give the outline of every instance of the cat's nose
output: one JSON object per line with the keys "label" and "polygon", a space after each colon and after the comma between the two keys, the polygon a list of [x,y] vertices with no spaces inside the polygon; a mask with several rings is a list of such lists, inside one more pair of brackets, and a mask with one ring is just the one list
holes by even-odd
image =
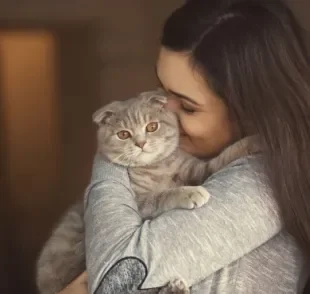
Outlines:
{"label": "cat's nose", "polygon": [[135,142],[135,144],[136,146],[141,148],[142,150],[143,148],[146,143],[146,141],[139,141]]}

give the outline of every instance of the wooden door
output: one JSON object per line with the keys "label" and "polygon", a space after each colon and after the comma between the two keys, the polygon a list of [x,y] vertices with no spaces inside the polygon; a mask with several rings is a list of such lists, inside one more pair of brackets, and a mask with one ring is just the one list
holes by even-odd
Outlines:
{"label": "wooden door", "polygon": [[96,95],[96,82],[98,81],[93,53],[94,45],[89,38],[89,28],[69,28],[62,31],[43,29],[16,30],[0,31],[0,147],[1,197],[0,213],[1,223],[0,229],[1,239],[0,293],[35,293],[35,260],[52,227],[66,208],[79,197],[81,197],[88,181],[95,144],[95,129],[91,121],[91,114],[99,104],[99,95]]}

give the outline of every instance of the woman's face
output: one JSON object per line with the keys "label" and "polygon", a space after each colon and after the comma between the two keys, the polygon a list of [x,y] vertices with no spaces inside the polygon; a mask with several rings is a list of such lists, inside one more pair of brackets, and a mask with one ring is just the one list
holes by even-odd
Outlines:
{"label": "woman's face", "polygon": [[199,73],[193,69],[190,64],[188,55],[171,51],[165,48],[161,48],[157,65],[157,75],[163,87],[169,94],[169,101],[167,107],[176,112],[180,125],[180,145],[183,150],[198,157],[208,158],[216,155],[232,142],[238,138],[238,129],[235,124],[231,119],[228,109],[222,100],[213,93]]}

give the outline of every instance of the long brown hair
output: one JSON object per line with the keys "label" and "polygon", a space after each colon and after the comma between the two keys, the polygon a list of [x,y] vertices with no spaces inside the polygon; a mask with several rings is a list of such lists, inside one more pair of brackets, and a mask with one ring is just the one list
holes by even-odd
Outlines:
{"label": "long brown hair", "polygon": [[245,135],[257,132],[260,136],[264,152],[264,163],[273,193],[280,207],[285,227],[297,240],[308,256],[310,256],[310,64],[305,45],[301,36],[301,30],[291,11],[281,1],[221,0],[192,0],[174,12],[167,21],[163,29],[162,46],[177,52],[186,52],[190,55],[193,65],[203,73],[209,85],[227,104],[234,112]]}

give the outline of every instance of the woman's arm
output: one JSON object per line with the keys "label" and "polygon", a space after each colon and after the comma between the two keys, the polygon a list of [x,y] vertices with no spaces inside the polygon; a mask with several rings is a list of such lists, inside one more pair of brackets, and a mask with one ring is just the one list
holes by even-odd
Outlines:
{"label": "woman's arm", "polygon": [[198,282],[256,248],[277,234],[281,228],[281,224],[276,205],[264,183],[263,173],[253,169],[253,166],[259,166],[257,158],[251,157],[239,160],[230,165],[208,179],[204,185],[211,195],[210,201],[206,205],[199,209],[189,211],[185,210],[174,210],[163,214],[152,220],[143,222],[138,214],[133,192],[130,188],[128,176],[125,169],[108,163],[97,157],[93,172],[93,179],[86,195],[86,207],[85,214],[87,265],[91,294],[95,292],[104,277],[120,265],[120,261],[130,257],[140,260],[144,267],[147,275],[143,283],[142,288],[160,287],[176,277],[182,277],[190,286]]}

